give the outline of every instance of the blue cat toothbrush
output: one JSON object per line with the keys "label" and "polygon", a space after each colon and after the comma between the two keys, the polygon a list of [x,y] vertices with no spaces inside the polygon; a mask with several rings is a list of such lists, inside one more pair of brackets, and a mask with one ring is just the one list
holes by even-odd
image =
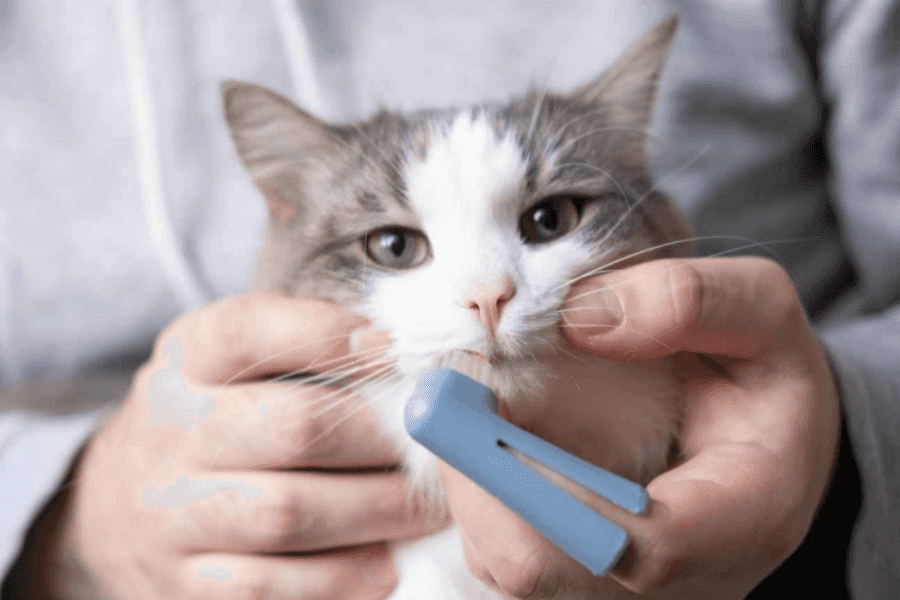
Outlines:
{"label": "blue cat toothbrush", "polygon": [[525,455],[634,514],[645,513],[649,500],[648,492],[642,486],[586,462],[500,418],[497,398],[488,385],[491,367],[482,357],[462,351],[450,353],[436,368],[424,373],[406,406],[405,426],[414,439],[475,482],[528,522],[545,537],[598,576],[605,575],[617,564],[629,543],[628,533],[580,502],[518,459],[516,455]]}

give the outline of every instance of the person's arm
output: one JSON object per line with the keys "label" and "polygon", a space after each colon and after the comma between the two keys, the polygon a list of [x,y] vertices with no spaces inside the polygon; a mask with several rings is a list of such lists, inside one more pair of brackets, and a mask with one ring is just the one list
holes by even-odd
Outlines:
{"label": "person's arm", "polygon": [[[842,406],[854,458],[858,464],[859,476],[862,486],[862,504],[849,550],[848,586],[855,598],[896,598],[900,593],[900,580],[895,576],[900,570],[900,480],[897,475],[900,470],[900,363],[900,306],[877,316],[850,321],[826,328],[821,334],[829,350],[840,389]],[[834,494],[851,498],[852,489],[837,489]]]}
{"label": "person's arm", "polygon": [[8,411],[0,413],[0,505],[4,506],[0,514],[0,583],[2,600],[7,600],[16,583],[10,575],[16,559],[20,552],[30,526],[42,508],[57,492],[74,456],[104,416],[102,409],[80,414],[54,416],[22,411]]}
{"label": "person's arm", "polygon": [[900,381],[900,54],[897,25],[900,20],[900,2],[894,0],[823,2],[822,25],[819,32],[821,85],[825,102],[831,108],[827,141],[833,197],[843,237],[857,277],[856,307],[865,315],[840,319],[823,327],[820,332],[829,350],[840,385],[843,407],[854,454],[859,465],[863,502],[850,551],[849,587],[856,598],[900,598],[900,495]]}
{"label": "person's arm", "polygon": [[[371,412],[359,409],[351,393],[274,377],[285,372],[339,373],[349,361],[356,377],[384,367],[377,357],[386,344],[379,334],[351,335],[369,322],[328,303],[257,293],[227,299],[181,317],[160,335],[151,358],[138,372],[123,407],[92,438],[73,467],[70,482],[34,523],[13,574],[22,578],[9,584],[11,598],[165,598],[195,596],[296,595],[297,590],[329,598],[388,597],[398,578],[386,541],[415,537],[448,525],[443,515],[429,515],[407,500],[405,475],[391,468],[400,458],[374,431],[378,427]],[[331,400],[331,410],[320,410],[324,400]],[[354,351],[366,356],[363,366]]]}

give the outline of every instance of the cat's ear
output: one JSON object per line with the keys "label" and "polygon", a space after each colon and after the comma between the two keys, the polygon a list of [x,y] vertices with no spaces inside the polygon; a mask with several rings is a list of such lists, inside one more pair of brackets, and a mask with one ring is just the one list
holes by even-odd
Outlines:
{"label": "cat's ear", "polygon": [[673,13],[655,27],[636,43],[600,78],[583,86],[568,94],[569,98],[586,105],[602,106],[611,121],[611,129],[618,127],[624,131],[629,129],[638,134],[643,152],[644,133],[650,122],[656,99],[659,80],[680,22],[678,13]]}
{"label": "cat's ear", "polygon": [[328,150],[338,144],[332,127],[298,107],[283,97],[263,87],[254,84],[236,81],[225,81],[222,87],[223,110],[238,155],[265,199],[273,220],[284,227],[290,227],[301,214],[304,200],[301,182],[304,163],[316,152]]}

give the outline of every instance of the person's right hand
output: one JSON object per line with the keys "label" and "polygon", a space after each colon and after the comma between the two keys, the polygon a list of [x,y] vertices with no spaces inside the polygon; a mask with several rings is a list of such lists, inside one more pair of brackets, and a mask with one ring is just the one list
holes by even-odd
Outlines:
{"label": "person's right hand", "polygon": [[[368,322],[328,303],[257,293],[225,300],[181,317],[159,337],[151,360],[138,372],[130,395],[117,415],[93,438],[81,457],[54,525],[47,528],[52,559],[38,577],[45,586],[39,597],[109,599],[238,598],[384,598],[395,588],[397,575],[386,541],[419,536],[448,524],[447,517],[431,517],[408,500],[403,474],[388,469],[400,458],[378,434],[373,414],[347,391],[271,379],[273,375],[292,371],[323,372],[342,364],[346,370],[362,365],[360,358],[378,356],[378,340],[371,337],[350,354],[350,333],[368,327]],[[389,367],[375,361],[355,373],[356,380],[383,375]]]}

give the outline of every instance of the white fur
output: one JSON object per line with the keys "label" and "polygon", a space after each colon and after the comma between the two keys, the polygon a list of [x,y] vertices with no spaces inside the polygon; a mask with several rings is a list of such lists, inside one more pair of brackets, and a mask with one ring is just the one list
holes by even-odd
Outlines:
{"label": "white fur", "polygon": [[[573,427],[586,447],[596,452],[588,458],[628,471],[661,465],[675,421],[672,398],[659,396],[675,386],[668,363],[659,362],[656,375],[580,356],[573,365],[541,369],[533,359],[535,353],[549,354],[549,343],[557,343],[555,319],[538,327],[528,317],[557,309],[568,290],[569,277],[594,254],[584,238],[573,234],[548,245],[526,246],[518,234],[518,213],[500,207],[518,205],[507,201],[521,193],[526,166],[514,136],[498,137],[486,119],[461,113],[448,127],[436,130],[423,161],[408,155],[403,168],[409,199],[421,220],[421,227],[431,244],[432,260],[407,272],[371,276],[365,310],[377,326],[390,332],[401,381],[363,392],[377,413],[386,434],[404,451],[406,468],[413,488],[426,493],[435,502],[443,501],[435,456],[408,438],[403,423],[404,406],[421,371],[429,367],[437,357],[455,348],[483,350],[491,342],[485,328],[464,303],[477,286],[491,285],[509,278],[516,292],[506,306],[497,327],[496,342],[505,358],[512,357],[505,397],[514,399],[509,408],[517,423],[539,415],[552,422],[554,407],[541,402],[544,388],[528,389],[538,379],[552,378],[546,389],[557,390],[581,382],[583,401],[561,416],[578,420],[578,410],[595,415],[597,402],[607,403],[610,417],[594,430]],[[392,600],[439,600],[502,599],[468,573],[456,527],[399,549],[400,584]]]}

